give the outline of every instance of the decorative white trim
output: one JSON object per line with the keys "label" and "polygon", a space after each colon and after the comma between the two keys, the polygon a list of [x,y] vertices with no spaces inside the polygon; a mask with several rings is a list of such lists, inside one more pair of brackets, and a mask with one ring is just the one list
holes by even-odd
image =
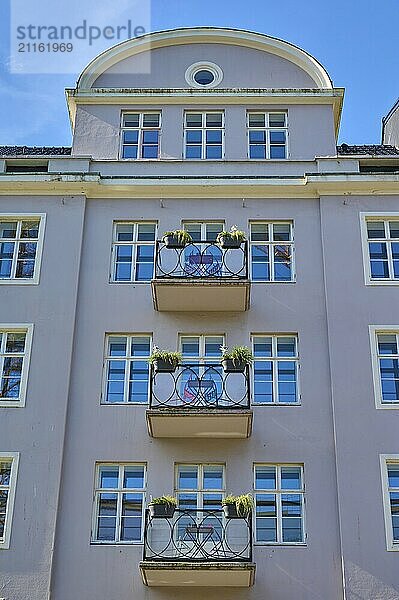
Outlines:
{"label": "decorative white trim", "polygon": [[[203,61],[201,62],[197,62],[188,67],[185,73],[185,78],[187,83],[191,86],[196,88],[205,89],[213,88],[217,86],[222,82],[223,78],[223,72],[221,68],[216,64],[212,62]],[[211,72],[214,78],[212,82],[204,85],[199,83],[195,80],[195,76],[198,72],[204,70]]]}
{"label": "decorative white trim", "polygon": [[0,399],[0,408],[20,408],[25,406],[27,385],[29,372],[31,352],[33,332],[34,324],[20,324],[0,323],[0,331],[13,331],[26,332],[24,357],[21,375],[20,396],[18,401],[2,400]]}
{"label": "decorative white trim", "polygon": [[13,515],[15,496],[19,458],[19,452],[0,452],[0,459],[7,459],[11,460],[11,472],[8,498],[4,534],[3,541],[0,541],[0,549],[9,549],[10,545],[12,521]]}
{"label": "decorative white trim", "polygon": [[399,463],[399,454],[380,454],[380,462],[381,474],[382,490],[385,526],[386,542],[386,547],[387,551],[399,551],[399,543],[394,543],[391,514],[389,494],[388,469],[388,463]]}
{"label": "decorative white trim", "polygon": [[399,220],[399,212],[359,212],[360,221],[361,241],[363,258],[363,262],[365,285],[370,286],[399,286],[399,280],[389,279],[384,280],[380,279],[371,279],[371,271],[369,253],[368,243],[367,220],[386,220],[390,219],[395,220]]}
{"label": "decorative white trim", "polygon": [[313,80],[316,88],[327,89],[332,89],[332,82],[326,70],[315,58],[303,50],[285,41],[262,34],[242,30],[223,28],[202,27],[204,28],[183,28],[152,33],[120,43],[97,56],[82,72],[76,86],[81,90],[87,90],[91,88],[99,76],[119,62],[131,56],[154,49],[185,44],[202,43],[215,43],[235,45],[255,49],[276,55],[289,61],[305,71]]}

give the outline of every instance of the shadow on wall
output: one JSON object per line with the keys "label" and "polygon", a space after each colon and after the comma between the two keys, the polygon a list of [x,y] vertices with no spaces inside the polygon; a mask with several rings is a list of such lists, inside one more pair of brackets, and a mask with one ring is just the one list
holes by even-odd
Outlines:
{"label": "shadow on wall", "polygon": [[362,569],[356,564],[350,562],[346,564],[347,588],[347,600],[399,600],[399,587],[394,588],[380,580],[370,573]]}

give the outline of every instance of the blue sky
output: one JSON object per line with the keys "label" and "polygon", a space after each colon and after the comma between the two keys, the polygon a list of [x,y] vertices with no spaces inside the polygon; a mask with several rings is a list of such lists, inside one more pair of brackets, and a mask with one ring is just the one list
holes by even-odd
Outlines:
{"label": "blue sky", "polygon": [[[234,0],[151,0],[151,30],[158,30],[185,26],[224,26],[254,30],[284,39],[301,47],[313,55],[326,67],[336,86],[347,88],[339,141],[350,143],[379,143],[381,135],[381,117],[387,112],[399,95],[399,54],[397,49],[399,14],[399,0],[338,0],[334,2],[318,0],[280,0],[276,3],[265,0],[248,0],[241,2]],[[74,86],[78,73],[65,75],[17,75],[8,73],[9,53],[9,0],[2,0],[0,11],[0,138],[0,144],[53,145],[71,145],[71,135],[63,88]],[[69,0],[57,0],[64,5]],[[25,0],[34,3],[41,0]],[[130,0],[122,0],[128,6]]]}

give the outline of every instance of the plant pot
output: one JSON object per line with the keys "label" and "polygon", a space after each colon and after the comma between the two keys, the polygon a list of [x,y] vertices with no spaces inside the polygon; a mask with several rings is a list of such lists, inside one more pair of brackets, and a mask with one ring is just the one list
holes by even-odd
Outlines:
{"label": "plant pot", "polygon": [[222,361],[222,365],[224,372],[229,373],[242,373],[245,371],[246,363],[244,362],[240,362],[234,361],[231,359],[223,359]]}
{"label": "plant pot", "polygon": [[232,238],[225,236],[220,236],[222,237],[218,238],[218,242],[219,246],[223,249],[239,249],[241,245],[242,242],[233,238]]}
{"label": "plant pot", "polygon": [[175,506],[167,504],[149,504],[149,513],[152,518],[173,518],[175,510]]}
{"label": "plant pot", "polygon": [[153,361],[153,363],[155,372],[166,373],[171,373],[175,372],[176,368],[176,365],[175,365],[169,361],[160,359]]}
{"label": "plant pot", "polygon": [[186,244],[185,242],[181,242],[177,236],[169,235],[168,236],[164,236],[163,241],[165,245],[166,248],[173,249],[180,249],[185,248]]}
{"label": "plant pot", "polygon": [[244,518],[240,516],[239,516],[237,512],[237,509],[236,504],[225,504],[227,505],[223,505],[223,509],[224,515],[227,519],[233,519]]}

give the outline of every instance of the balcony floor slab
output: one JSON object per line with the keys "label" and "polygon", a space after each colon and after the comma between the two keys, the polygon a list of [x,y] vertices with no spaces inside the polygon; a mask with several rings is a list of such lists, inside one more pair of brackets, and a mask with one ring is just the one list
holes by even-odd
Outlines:
{"label": "balcony floor slab", "polygon": [[249,587],[254,584],[256,563],[248,562],[239,563],[235,562],[211,562],[193,563],[142,561],[139,565],[144,585],[152,587]]}
{"label": "balcony floor slab", "polygon": [[248,409],[238,409],[218,410],[205,408],[198,409],[161,408],[163,409],[150,409],[146,411],[146,417],[149,436],[157,438],[233,438],[240,439],[247,438],[251,435],[253,412]]}

